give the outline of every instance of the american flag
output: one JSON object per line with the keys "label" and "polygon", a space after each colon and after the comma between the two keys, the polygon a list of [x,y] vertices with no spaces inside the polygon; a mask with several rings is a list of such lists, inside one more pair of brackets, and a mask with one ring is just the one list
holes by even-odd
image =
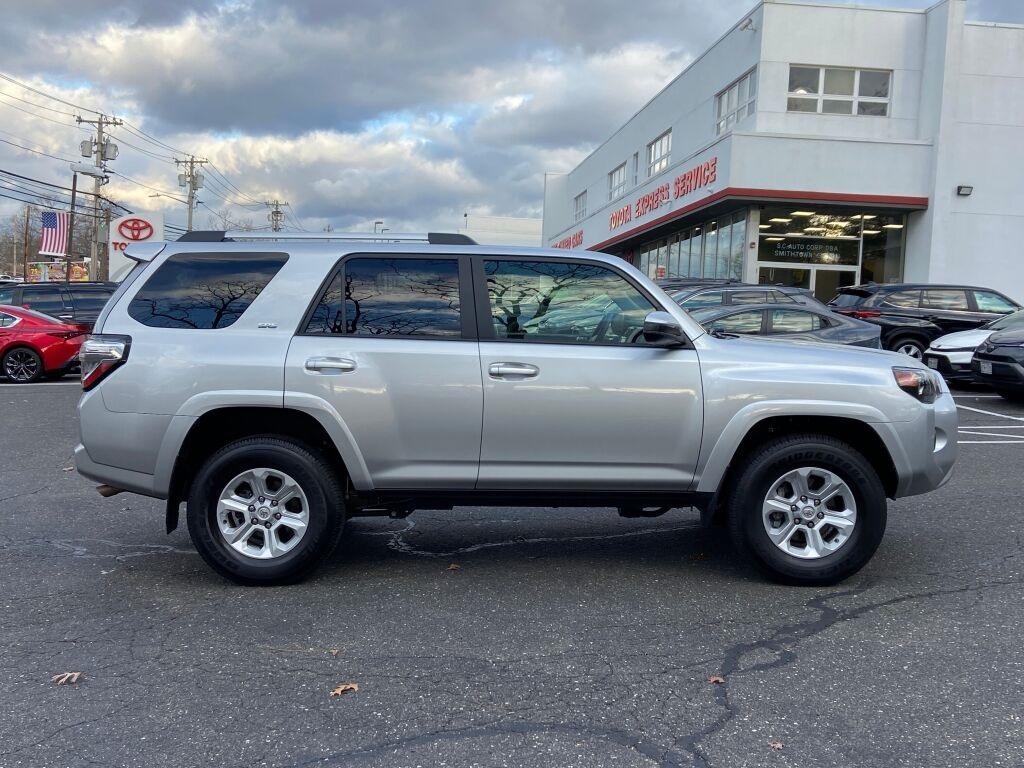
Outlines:
{"label": "american flag", "polygon": [[41,214],[41,242],[39,254],[44,255],[65,256],[67,251],[68,229],[68,223],[69,213],[48,211]]}

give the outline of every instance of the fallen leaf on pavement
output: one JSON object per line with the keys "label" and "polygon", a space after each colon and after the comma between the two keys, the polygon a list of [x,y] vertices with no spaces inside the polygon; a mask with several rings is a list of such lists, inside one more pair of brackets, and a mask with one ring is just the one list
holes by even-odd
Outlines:
{"label": "fallen leaf on pavement", "polygon": [[62,469],[63,472],[70,472],[74,471],[74,467],[72,466],[67,466]]}
{"label": "fallen leaf on pavement", "polygon": [[329,649],[329,654],[333,657],[338,657],[336,656],[340,653],[340,649]]}
{"label": "fallen leaf on pavement", "polygon": [[461,569],[460,565],[456,563],[451,563],[446,569],[446,571],[456,571]]}
{"label": "fallen leaf on pavement", "polygon": [[714,684],[718,685],[723,684],[726,682],[725,678],[719,675],[712,675],[708,677],[708,682]]}
{"label": "fallen leaf on pavement", "polygon": [[350,693],[358,692],[359,688],[357,683],[342,683],[330,691],[330,697],[338,697]]}
{"label": "fallen leaf on pavement", "polygon": [[769,740],[768,744],[770,748],[777,751],[782,750],[784,746],[783,742],[776,740]]}
{"label": "fallen leaf on pavement", "polygon": [[55,675],[51,678],[52,682],[59,686],[67,684],[73,684],[77,683],[82,673],[77,671],[72,672],[66,672]]}

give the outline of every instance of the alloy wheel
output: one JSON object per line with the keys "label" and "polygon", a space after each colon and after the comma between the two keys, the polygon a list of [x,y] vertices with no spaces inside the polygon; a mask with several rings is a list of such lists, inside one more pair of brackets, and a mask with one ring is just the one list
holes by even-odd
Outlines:
{"label": "alloy wheel", "polygon": [[224,541],[231,549],[245,557],[264,560],[280,558],[292,551],[305,535],[309,524],[309,507],[306,495],[300,485],[290,475],[271,468],[254,468],[238,474],[224,487],[218,499],[216,512],[218,527]]}
{"label": "alloy wheel", "polygon": [[17,349],[9,352],[4,361],[4,372],[11,380],[21,382],[32,381],[40,374],[40,362],[38,356],[26,349]]}
{"label": "alloy wheel", "polygon": [[763,501],[762,514],[764,528],[771,541],[783,552],[802,559],[816,559],[832,554],[841,548],[850,540],[857,522],[856,500],[850,487],[837,473],[818,467],[802,467],[790,471],[778,478],[771,486]]}
{"label": "alloy wheel", "polygon": [[923,356],[923,352],[917,345],[909,343],[905,343],[898,346],[895,351],[909,356],[912,358],[920,360]]}

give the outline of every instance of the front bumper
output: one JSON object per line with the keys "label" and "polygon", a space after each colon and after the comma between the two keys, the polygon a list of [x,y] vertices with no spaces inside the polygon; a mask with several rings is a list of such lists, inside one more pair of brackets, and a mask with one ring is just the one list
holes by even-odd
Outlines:
{"label": "front bumper", "polygon": [[958,453],[958,418],[956,405],[947,388],[932,404],[921,408],[918,414],[911,421],[892,422],[872,425],[879,431],[888,447],[897,471],[898,481],[894,498],[922,494],[935,490],[949,481]]}
{"label": "front bumper", "polygon": [[938,371],[946,380],[958,380],[969,381],[973,379],[971,368],[971,360],[974,350],[962,351],[949,351],[937,350],[929,348],[924,354],[923,361],[928,367]]}
{"label": "front bumper", "polygon": [[1018,348],[1002,348],[998,347],[988,352],[979,352],[975,354],[971,366],[973,375],[976,381],[998,388],[1024,391],[1024,349]]}

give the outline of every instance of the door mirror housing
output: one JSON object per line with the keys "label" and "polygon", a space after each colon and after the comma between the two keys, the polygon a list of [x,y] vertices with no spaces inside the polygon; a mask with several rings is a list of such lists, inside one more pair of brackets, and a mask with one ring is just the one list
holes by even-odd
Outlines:
{"label": "door mirror housing", "polygon": [[687,345],[688,340],[679,322],[670,313],[663,311],[653,311],[645,317],[643,329],[643,338],[646,343],[657,346],[666,347],[675,347]]}

